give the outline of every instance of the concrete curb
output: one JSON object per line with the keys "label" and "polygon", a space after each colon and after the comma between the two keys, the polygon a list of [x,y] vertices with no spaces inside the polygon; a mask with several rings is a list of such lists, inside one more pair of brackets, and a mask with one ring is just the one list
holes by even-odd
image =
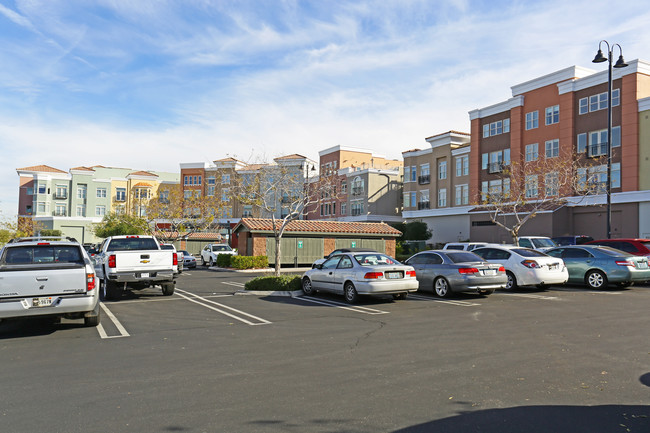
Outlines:
{"label": "concrete curb", "polygon": [[277,296],[290,297],[294,298],[295,297],[302,296],[303,294],[302,290],[292,291],[258,291],[240,290],[236,292],[235,291],[234,295],[248,296],[249,295],[262,296]]}
{"label": "concrete curb", "polygon": [[[224,268],[213,266],[206,269],[217,272],[226,272],[249,273],[270,273],[274,272],[274,268],[250,269],[245,269],[241,270],[229,268]],[[303,273],[312,268],[305,267],[303,268],[283,268],[281,273],[283,274],[294,273],[298,272]]]}

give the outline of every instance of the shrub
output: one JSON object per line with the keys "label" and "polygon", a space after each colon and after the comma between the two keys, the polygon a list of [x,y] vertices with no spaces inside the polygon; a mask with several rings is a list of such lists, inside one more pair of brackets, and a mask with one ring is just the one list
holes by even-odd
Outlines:
{"label": "shrub", "polygon": [[301,286],[301,277],[298,275],[282,275],[278,277],[274,276],[265,276],[257,277],[245,283],[245,290],[270,291],[293,291],[300,290]]}
{"label": "shrub", "polygon": [[218,254],[217,257],[216,262],[216,266],[224,268],[230,267],[231,265],[231,259],[232,255],[228,254]]}
{"label": "shrub", "polygon": [[230,267],[237,269],[245,269],[268,268],[268,256],[231,256],[230,261]]}

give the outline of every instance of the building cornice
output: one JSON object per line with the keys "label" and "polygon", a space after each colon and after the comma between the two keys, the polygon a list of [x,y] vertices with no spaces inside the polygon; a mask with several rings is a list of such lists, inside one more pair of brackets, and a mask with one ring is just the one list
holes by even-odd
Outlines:
{"label": "building cornice", "polygon": [[468,146],[463,146],[452,150],[451,152],[452,156],[456,156],[470,153],[471,149],[471,146],[467,145]]}
{"label": "building cornice", "polygon": [[646,97],[638,100],[638,111],[640,112],[650,110],[650,97]]}
{"label": "building cornice", "polygon": [[[608,82],[608,68],[601,71],[595,72],[588,76],[567,81],[558,84],[558,93],[563,94],[571,92],[574,92],[585,89]],[[636,73],[640,73],[646,75],[650,75],[650,63],[643,60],[636,59],[629,62],[627,67],[621,68],[613,68],[612,80],[619,79],[624,76]]]}
{"label": "building cornice", "polygon": [[524,105],[524,95],[518,95],[503,102],[479,109],[473,110],[469,112],[470,120],[478,119],[505,112],[509,112],[513,108]]}
{"label": "building cornice", "polygon": [[195,162],[193,163],[180,163],[179,165],[181,170],[186,169],[204,169],[208,168],[211,164],[204,162]]}
{"label": "building cornice", "polygon": [[402,211],[402,216],[404,219],[411,218],[438,217],[445,216],[468,215],[469,210],[473,209],[476,206],[452,206],[454,207],[421,210],[407,211]]}
{"label": "building cornice", "polygon": [[425,139],[431,146],[433,148],[449,145],[459,146],[467,144],[470,142],[470,134],[464,133],[460,133],[453,131],[445,133],[430,137]]}
{"label": "building cornice", "polygon": [[557,83],[578,78],[578,79],[589,76],[597,72],[594,70],[578,66],[573,66],[545,75],[511,87],[513,97],[544,87]]}

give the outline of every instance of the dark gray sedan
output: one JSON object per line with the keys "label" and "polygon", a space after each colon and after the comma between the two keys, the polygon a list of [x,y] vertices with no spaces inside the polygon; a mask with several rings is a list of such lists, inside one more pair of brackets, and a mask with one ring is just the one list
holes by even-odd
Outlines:
{"label": "dark gray sedan", "polygon": [[563,246],[546,251],[547,255],[562,259],[569,273],[568,283],[575,283],[584,284],[593,289],[605,288],[611,283],[623,288],[637,282],[650,281],[650,269],[647,257],[634,255],[611,247],[591,245],[580,245],[578,246]]}
{"label": "dark gray sedan", "polygon": [[464,251],[432,250],[418,253],[406,260],[405,264],[413,266],[416,272],[416,277],[419,283],[419,290],[432,291],[440,297],[450,297],[453,292],[473,292],[487,295],[492,293],[497,289],[505,288],[507,280],[505,269],[502,265],[487,262],[476,254]]}

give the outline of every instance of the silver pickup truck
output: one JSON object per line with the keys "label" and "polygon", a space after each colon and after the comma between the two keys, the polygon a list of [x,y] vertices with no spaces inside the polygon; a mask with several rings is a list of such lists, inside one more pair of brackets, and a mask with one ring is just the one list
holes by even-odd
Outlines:
{"label": "silver pickup truck", "polygon": [[0,319],[34,316],[50,316],[54,318],[83,319],[86,326],[98,326],[100,318],[100,307],[96,276],[91,262],[83,247],[73,239],[57,237],[55,238],[23,238],[12,240],[0,250]]}
{"label": "silver pickup truck", "polygon": [[95,256],[95,270],[101,284],[101,292],[103,299],[114,300],[120,298],[125,289],[143,289],[155,285],[161,285],[163,295],[168,296],[173,295],[175,288],[175,269],[178,264],[178,259],[175,251],[161,249],[160,244],[154,236],[135,235],[115,236],[106,238]]}

